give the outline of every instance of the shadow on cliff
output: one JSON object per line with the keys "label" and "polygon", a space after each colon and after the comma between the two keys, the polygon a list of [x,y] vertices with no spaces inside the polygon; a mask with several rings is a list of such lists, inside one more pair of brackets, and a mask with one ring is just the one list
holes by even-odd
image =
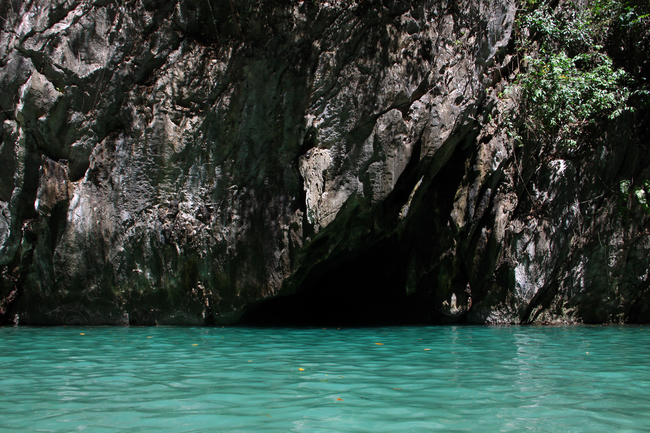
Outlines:
{"label": "shadow on cliff", "polygon": [[250,306],[242,318],[241,324],[259,326],[371,326],[417,324],[431,323],[433,319],[430,315],[433,309],[423,300],[407,295],[404,289],[406,277],[403,264],[398,252],[397,241],[393,238],[379,240],[373,247],[360,251],[347,251],[317,265],[310,273],[298,293],[264,300]]}
{"label": "shadow on cliff", "polygon": [[257,326],[382,326],[438,323],[439,321],[431,300],[417,294],[408,296],[405,289],[406,276],[404,260],[404,255],[400,253],[399,243],[395,235],[380,240],[371,246],[359,251],[344,251],[332,258],[324,261],[313,268],[303,283],[298,293],[264,300],[251,305],[242,317],[241,324]]}
{"label": "shadow on cliff", "polygon": [[[457,261],[441,263],[440,259],[456,242],[449,224],[454,195],[463,179],[464,165],[470,150],[462,146],[455,146],[463,140],[455,139],[444,165],[438,170],[432,169],[435,159],[421,165],[419,143],[413,156],[390,195],[377,207],[369,208],[365,202],[352,199],[340,210],[335,221],[319,234],[306,250],[302,263],[317,263],[311,267],[305,267],[294,274],[294,280],[284,288],[294,293],[265,299],[249,305],[240,322],[245,325],[264,326],[383,326],[462,323],[466,315],[448,315],[440,305],[456,291],[460,300],[467,285],[466,274]],[[426,277],[414,285],[408,283],[410,272]],[[414,250],[427,259],[415,267],[412,259]],[[458,134],[470,143],[475,139],[470,130]],[[406,220],[401,216],[406,202],[412,204]],[[419,185],[419,197],[411,202],[409,196],[416,189]],[[424,182],[419,182],[432,171],[436,174]]]}

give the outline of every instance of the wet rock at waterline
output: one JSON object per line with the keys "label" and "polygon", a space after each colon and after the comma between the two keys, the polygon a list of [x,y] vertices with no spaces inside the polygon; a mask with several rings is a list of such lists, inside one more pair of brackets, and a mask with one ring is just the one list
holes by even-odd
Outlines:
{"label": "wet rock at waterline", "polygon": [[9,1],[0,6],[0,98],[2,130],[0,153],[0,316],[5,324],[104,324],[333,323],[555,323],[649,321],[650,309],[648,216],[632,206],[621,214],[617,181],[648,173],[648,153],[623,116],[608,138],[590,151],[568,156],[518,147],[504,125],[504,114],[517,100],[501,97],[512,63],[515,2],[363,1],[302,2],[198,1]]}

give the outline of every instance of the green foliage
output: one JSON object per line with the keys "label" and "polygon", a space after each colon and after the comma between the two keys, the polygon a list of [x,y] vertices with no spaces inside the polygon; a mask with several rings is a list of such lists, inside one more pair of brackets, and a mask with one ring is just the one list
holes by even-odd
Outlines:
{"label": "green foliage", "polygon": [[553,9],[546,1],[528,0],[519,17],[519,51],[523,58],[522,67],[516,83],[522,88],[523,128],[521,135],[544,140],[555,145],[577,147],[603,121],[616,118],[626,111],[635,111],[630,96],[648,98],[648,92],[627,72],[616,66],[604,47],[612,28],[632,29],[649,19],[644,8],[637,5],[634,0],[596,0],[586,5],[580,6],[570,2],[563,2],[560,7]]}
{"label": "green foliage", "polygon": [[[633,197],[639,204],[644,212],[650,215],[650,206],[649,202],[650,196],[650,180],[646,180],[639,185],[632,185],[631,180],[622,180],[620,183],[620,195],[622,203],[627,203],[630,197]],[[622,211],[627,211],[627,206],[621,206]]]}
{"label": "green foliage", "polygon": [[544,50],[549,51],[556,51],[557,49],[577,51],[586,51],[597,37],[598,33],[591,15],[585,11],[573,8],[569,5],[567,9],[563,8],[561,13],[557,13],[547,4],[535,5],[531,11],[523,13],[520,17],[520,26],[529,30],[531,35],[538,40]]}
{"label": "green foliage", "polygon": [[591,14],[599,21],[605,23],[609,26],[618,26],[631,28],[637,27],[642,24],[644,20],[650,17],[650,3],[645,0],[594,0],[591,9]]}
{"label": "green foliage", "polygon": [[545,55],[540,58],[525,57],[529,68],[528,73],[520,77],[520,83],[526,103],[528,115],[526,127],[535,132],[541,132],[555,137],[558,141],[575,146],[585,126],[605,116],[612,119],[620,115],[624,110],[633,110],[626,104],[631,90],[625,85],[626,73],[621,69],[614,69],[610,58],[601,53],[584,53],[571,58],[563,51]]}

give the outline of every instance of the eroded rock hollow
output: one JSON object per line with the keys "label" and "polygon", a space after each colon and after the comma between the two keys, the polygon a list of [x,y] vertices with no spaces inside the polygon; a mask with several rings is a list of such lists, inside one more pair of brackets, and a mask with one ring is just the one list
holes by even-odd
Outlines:
{"label": "eroded rock hollow", "polygon": [[633,202],[622,204],[618,186],[621,179],[649,176],[647,132],[626,115],[611,123],[609,135],[587,151],[561,153],[515,143],[503,117],[518,101],[502,94],[516,66],[513,39],[517,9],[515,0],[411,1],[133,0],[6,0],[0,7],[0,97],[2,132],[0,155],[0,316],[4,324],[129,324],[134,325],[252,323],[264,324],[529,323],[626,322],[650,321],[648,216]]}

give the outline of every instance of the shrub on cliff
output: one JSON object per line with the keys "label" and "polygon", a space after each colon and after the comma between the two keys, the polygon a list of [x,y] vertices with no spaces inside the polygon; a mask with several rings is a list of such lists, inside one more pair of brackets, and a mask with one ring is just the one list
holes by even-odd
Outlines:
{"label": "shrub on cliff", "polygon": [[554,8],[546,1],[530,0],[520,13],[518,41],[522,58],[522,71],[517,80],[522,92],[522,135],[540,138],[555,146],[577,148],[595,127],[607,119],[614,119],[626,111],[632,112],[647,102],[649,93],[643,72],[638,70],[629,71],[625,69],[629,62],[615,61],[609,53],[627,49],[624,45],[629,41],[620,37],[625,34],[628,39],[647,39],[650,17],[647,11],[650,6],[630,0],[597,0],[582,6],[572,2],[564,2]]}

